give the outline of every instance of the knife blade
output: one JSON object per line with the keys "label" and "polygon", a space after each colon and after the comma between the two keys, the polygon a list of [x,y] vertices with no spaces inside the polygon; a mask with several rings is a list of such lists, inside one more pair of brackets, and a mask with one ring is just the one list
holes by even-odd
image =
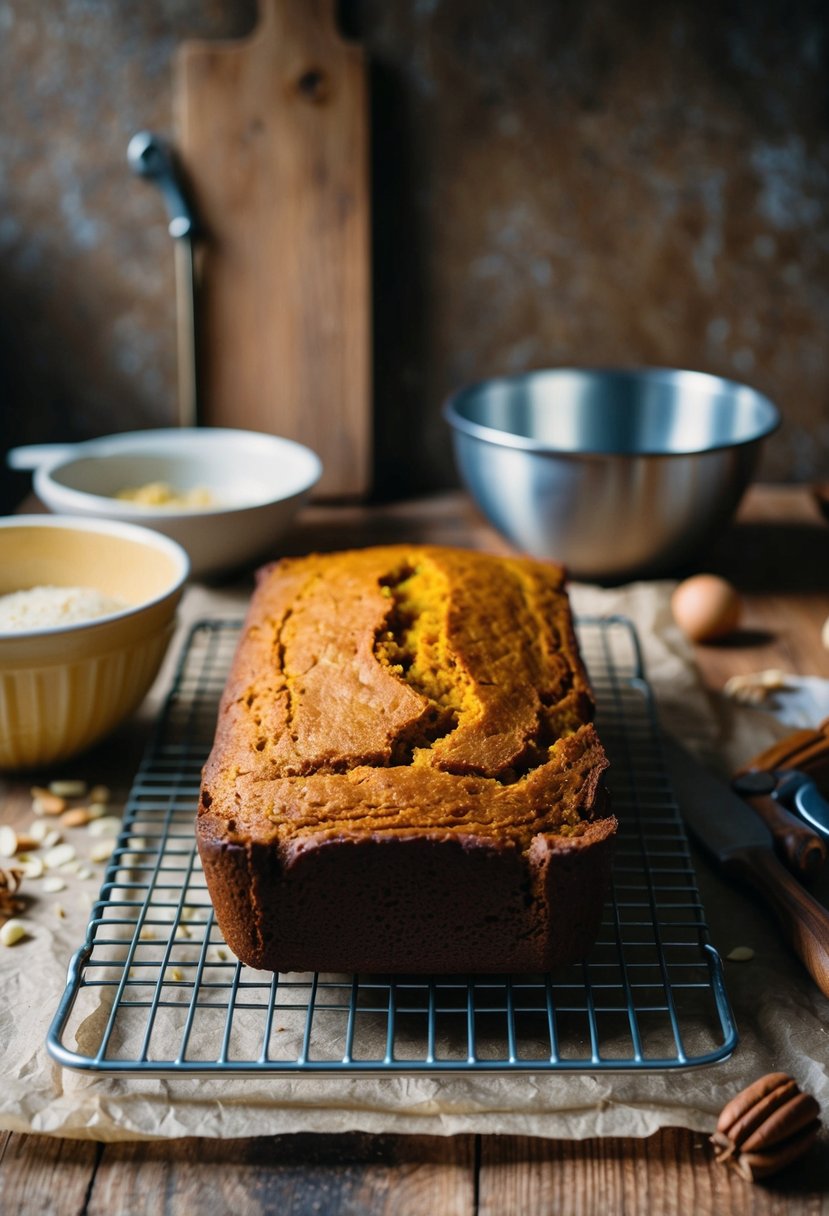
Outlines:
{"label": "knife blade", "polygon": [[774,852],[771,833],[763,822],[729,787],[704,767],[673,739],[663,734],[664,755],[670,779],[682,815],[697,840],[714,856],[726,873],[751,885],[773,914],[792,948],[824,995],[829,996],[829,911],[811,896],[778,860]]}

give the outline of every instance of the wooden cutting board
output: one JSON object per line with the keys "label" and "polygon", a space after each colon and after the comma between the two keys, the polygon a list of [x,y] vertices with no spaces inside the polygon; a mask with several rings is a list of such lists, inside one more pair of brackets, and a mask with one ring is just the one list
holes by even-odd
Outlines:
{"label": "wooden cutting board", "polygon": [[342,39],[335,26],[335,0],[260,0],[259,23],[250,37],[234,42],[187,42],[179,50],[174,73],[177,149],[205,237],[197,247],[199,286],[197,313],[200,423],[262,430],[296,439],[315,449],[325,465],[317,496],[359,498],[369,490],[371,456],[369,171],[367,82],[363,51]]}

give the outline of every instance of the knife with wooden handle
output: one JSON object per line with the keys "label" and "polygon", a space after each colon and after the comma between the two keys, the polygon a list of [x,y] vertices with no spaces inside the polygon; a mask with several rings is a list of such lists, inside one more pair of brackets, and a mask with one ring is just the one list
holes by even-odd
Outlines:
{"label": "knife with wooden handle", "polygon": [[664,753],[668,770],[681,813],[695,837],[714,857],[726,872],[751,885],[775,916],[790,945],[824,995],[829,996],[829,911],[810,895],[776,857],[770,832],[761,819],[727,786],[702,766],[672,739],[663,735]]}
{"label": "knife with wooden handle", "polygon": [[827,854],[826,846],[819,836],[804,822],[785,808],[768,793],[743,792],[737,782],[735,789],[761,818],[769,829],[777,852],[781,859],[800,881],[809,882],[816,878],[825,863]]}

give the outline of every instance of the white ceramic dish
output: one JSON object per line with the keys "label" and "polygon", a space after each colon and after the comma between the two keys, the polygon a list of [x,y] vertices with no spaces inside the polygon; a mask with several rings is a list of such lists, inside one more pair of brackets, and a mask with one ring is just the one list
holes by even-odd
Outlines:
{"label": "white ceramic dish", "polygon": [[177,607],[188,572],[188,558],[181,546],[151,530],[117,522],[45,515],[15,516],[0,518],[0,595],[40,587],[91,587],[127,606],[91,619],[26,629],[0,629],[0,769],[18,769],[50,764],[81,752],[109,733],[139,705],[157,673],[174,630]]}
{"label": "white ceramic dish", "polygon": [[[210,575],[249,564],[261,557],[276,556],[273,545],[287,529],[323,470],[318,456],[305,446],[284,438],[251,431],[207,427],[152,430],[113,435],[74,445],[37,445],[13,450],[7,458],[12,467],[34,469],[34,490],[47,508],[60,513],[139,523],[178,541],[189,554],[193,576]],[[207,508],[152,506],[116,498],[119,491],[160,481],[167,483],[179,492],[202,487],[209,490],[215,503]]]}

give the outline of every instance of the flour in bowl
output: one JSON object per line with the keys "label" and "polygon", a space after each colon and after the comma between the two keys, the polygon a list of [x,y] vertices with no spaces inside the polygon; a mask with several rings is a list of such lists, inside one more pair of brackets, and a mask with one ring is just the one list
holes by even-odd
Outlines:
{"label": "flour in bowl", "polygon": [[123,610],[129,606],[126,602],[107,595],[92,587],[37,586],[0,596],[0,632],[25,631],[74,624]]}

